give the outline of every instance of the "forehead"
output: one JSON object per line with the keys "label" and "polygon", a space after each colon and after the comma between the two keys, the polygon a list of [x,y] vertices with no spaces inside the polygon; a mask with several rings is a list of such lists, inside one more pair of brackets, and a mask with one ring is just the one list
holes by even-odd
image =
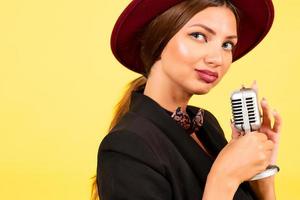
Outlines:
{"label": "forehead", "polygon": [[206,26],[212,29],[217,32],[221,31],[223,33],[232,35],[237,33],[237,25],[236,18],[232,10],[229,8],[225,6],[221,6],[217,7],[209,7],[199,12],[192,17],[184,26],[184,28],[187,28],[192,26],[196,24],[201,24]]}

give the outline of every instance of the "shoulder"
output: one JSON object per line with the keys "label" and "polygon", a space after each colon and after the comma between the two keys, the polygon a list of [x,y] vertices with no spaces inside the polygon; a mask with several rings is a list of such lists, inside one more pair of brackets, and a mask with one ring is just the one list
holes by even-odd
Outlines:
{"label": "shoulder", "polygon": [[116,154],[120,155],[120,158],[128,159],[129,158],[146,165],[156,169],[159,171],[164,172],[161,161],[161,157],[158,152],[160,148],[161,144],[165,142],[164,134],[160,134],[160,130],[148,120],[141,117],[132,113],[129,113],[123,117],[120,121],[102,140],[99,146],[98,153],[98,160],[102,162],[109,162],[107,157],[103,161],[104,155],[112,152]]}
{"label": "shoulder", "polygon": [[148,146],[144,140],[140,137],[137,134],[125,129],[121,129],[123,130],[112,131],[114,132],[109,132],[103,139],[100,144],[99,150],[102,151],[112,151],[125,152],[138,149],[144,151],[148,152],[147,151],[151,152],[150,148],[148,148]]}
{"label": "shoulder", "polygon": [[159,146],[165,145],[165,144],[168,139],[165,134],[162,133],[162,129],[157,126],[154,122],[135,113],[128,112],[107,135],[103,140],[101,149],[108,148],[112,148],[117,149],[124,148],[120,150],[131,150],[132,148],[137,149],[144,152],[148,152],[158,156],[158,152]]}
{"label": "shoulder", "polygon": [[142,161],[146,161],[155,159],[155,155],[146,141],[138,135],[128,130],[122,129],[124,130],[120,130],[108,133],[103,139],[100,144],[99,149],[99,154],[100,156],[102,152],[108,151],[112,151],[116,152],[138,159]]}

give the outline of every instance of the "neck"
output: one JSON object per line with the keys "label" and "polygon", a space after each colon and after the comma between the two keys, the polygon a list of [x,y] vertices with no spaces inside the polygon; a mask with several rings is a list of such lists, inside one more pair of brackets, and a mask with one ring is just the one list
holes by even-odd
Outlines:
{"label": "neck", "polygon": [[145,88],[144,93],[144,95],[148,96],[158,103],[161,106],[165,109],[171,112],[175,111],[177,107],[181,107],[181,111],[186,111],[186,108],[190,99],[192,95],[184,91],[180,86],[175,83],[168,77],[163,73],[158,73],[158,70],[156,70],[154,65],[151,70],[151,74],[148,78]]}

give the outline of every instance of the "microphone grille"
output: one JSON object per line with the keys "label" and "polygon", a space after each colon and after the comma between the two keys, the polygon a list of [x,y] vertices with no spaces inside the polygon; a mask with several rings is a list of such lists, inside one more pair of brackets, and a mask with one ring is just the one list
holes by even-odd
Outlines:
{"label": "microphone grille", "polygon": [[251,123],[255,123],[256,122],[255,109],[255,103],[253,97],[247,97],[246,100],[246,105],[248,113],[249,122]]}
{"label": "microphone grille", "polygon": [[234,118],[234,122],[236,126],[241,125],[244,123],[243,120],[242,102],[242,101],[241,97],[236,99],[231,99],[232,110],[233,118]]}
{"label": "microphone grille", "polygon": [[256,92],[253,89],[249,88],[243,88],[239,90],[234,92],[233,92],[231,96],[231,100],[232,112],[235,126],[238,130],[247,132],[251,131],[258,130],[261,124],[261,123],[258,104]]}

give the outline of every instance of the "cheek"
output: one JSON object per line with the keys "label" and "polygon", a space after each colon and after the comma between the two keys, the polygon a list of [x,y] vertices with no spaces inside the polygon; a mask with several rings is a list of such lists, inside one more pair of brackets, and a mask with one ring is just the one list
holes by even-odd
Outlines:
{"label": "cheek", "polygon": [[183,67],[182,65],[188,65],[193,64],[193,63],[196,59],[196,54],[195,49],[191,43],[187,39],[178,37],[179,38],[175,37],[169,42],[167,46],[166,53],[167,57],[176,65],[180,65],[179,64]]}
{"label": "cheek", "polygon": [[190,57],[191,57],[191,50],[188,44],[185,43],[181,41],[176,41],[174,50],[175,50],[174,53],[176,53],[178,57],[182,59],[182,61],[187,62],[188,62]]}
{"label": "cheek", "polygon": [[231,64],[231,63],[232,62],[228,63],[225,64],[220,72],[220,79],[221,79],[225,76],[229,69]]}
{"label": "cheek", "polygon": [[226,74],[230,67],[232,63],[232,53],[226,52],[224,52],[222,56],[223,56],[223,62],[221,67],[220,70],[221,75],[224,76]]}
{"label": "cheek", "polygon": [[228,70],[231,64],[231,62],[227,61],[229,62],[225,62],[222,69],[222,73],[225,74],[226,74],[226,73]]}

